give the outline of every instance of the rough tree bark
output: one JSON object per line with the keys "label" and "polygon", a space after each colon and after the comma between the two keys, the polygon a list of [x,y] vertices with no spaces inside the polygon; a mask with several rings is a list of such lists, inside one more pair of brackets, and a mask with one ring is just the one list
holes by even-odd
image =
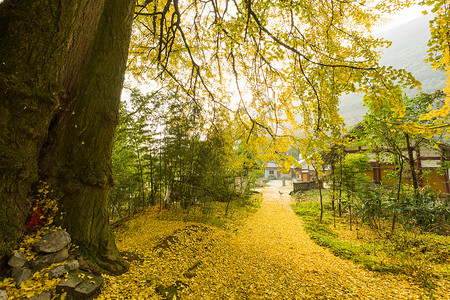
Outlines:
{"label": "rough tree bark", "polygon": [[55,191],[61,208],[65,213],[62,225],[68,229],[74,239],[102,269],[111,273],[119,273],[126,270],[126,263],[120,258],[109,227],[107,207],[107,197],[112,181],[110,164],[113,135],[118,118],[118,108],[126,64],[134,6],[134,0],[85,0],[63,1],[51,0],[33,1],[5,0],[0,5],[0,257],[4,258],[17,244],[31,205],[30,192],[39,179],[47,181]]}

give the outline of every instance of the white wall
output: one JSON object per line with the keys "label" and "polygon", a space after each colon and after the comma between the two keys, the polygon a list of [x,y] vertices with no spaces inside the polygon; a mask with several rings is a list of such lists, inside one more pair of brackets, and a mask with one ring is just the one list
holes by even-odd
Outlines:
{"label": "white wall", "polygon": [[[274,176],[277,177],[277,170],[273,168],[266,168],[264,171],[264,177],[267,178]],[[273,174],[269,174],[271,170],[272,172],[273,170]]]}

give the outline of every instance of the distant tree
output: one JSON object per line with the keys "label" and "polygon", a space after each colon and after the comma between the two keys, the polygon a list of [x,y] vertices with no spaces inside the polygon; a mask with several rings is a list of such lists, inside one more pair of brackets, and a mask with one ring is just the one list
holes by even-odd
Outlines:
{"label": "distant tree", "polygon": [[[410,98],[403,95],[394,103],[388,99],[381,99],[377,104],[371,103],[369,112],[364,118],[364,122],[358,129],[353,132],[358,138],[360,145],[368,147],[368,151],[376,154],[376,158],[379,162],[392,163],[395,167],[390,177],[394,183],[395,191],[389,198],[389,207],[392,212],[392,220],[391,233],[393,233],[399,216],[402,212],[402,207],[410,201],[406,198],[419,198],[419,188],[421,180],[421,173],[417,169],[417,159],[415,152],[421,148],[431,148],[437,144],[436,137],[446,132],[448,124],[448,118],[437,114],[432,118],[425,118],[429,112],[440,108],[445,105],[444,100],[445,95],[441,90],[431,94],[421,93],[414,97]],[[413,195],[408,195],[408,183],[412,186]],[[410,175],[409,183],[405,178],[405,173]],[[378,201],[383,201],[381,196]]]}
{"label": "distant tree", "polygon": [[161,94],[156,92],[146,95],[141,94],[138,90],[132,90],[129,103],[122,103],[118,128],[115,133],[112,160],[112,168],[115,179],[115,183],[111,190],[109,198],[110,211],[121,214],[122,208],[126,208],[129,214],[134,213],[137,209],[146,207],[150,204],[156,204],[157,180],[157,156],[156,154],[159,143],[155,136],[160,120],[158,111],[162,103],[165,99]]}
{"label": "distant tree", "polygon": [[367,187],[368,179],[366,175],[366,171],[370,169],[369,158],[364,154],[359,153],[357,154],[348,154],[345,158],[341,167],[340,164],[337,169],[338,173],[342,173],[342,185],[345,189],[347,196],[347,200],[345,205],[349,211],[349,217],[350,231],[352,228],[352,210],[355,206],[354,198],[365,193]]}
{"label": "distant tree", "polygon": [[[445,132],[446,127],[440,126],[436,126],[435,119],[442,121],[447,118],[422,119],[427,113],[437,107],[442,107],[444,94],[440,91],[437,91],[433,94],[421,93],[415,97],[411,98],[402,96],[394,106],[389,100],[382,100],[379,104],[370,106],[370,112],[365,115],[363,124],[360,132],[354,131],[359,137],[361,145],[369,146],[369,150],[379,154],[378,159],[384,160],[381,156],[397,165],[397,169],[404,170],[404,163],[406,163],[409,169],[414,193],[418,192],[420,178],[417,173],[415,151],[420,147],[431,147],[435,145],[435,137],[440,134]],[[401,183],[403,173],[400,173],[397,181]]]}
{"label": "distant tree", "polygon": [[342,146],[336,145],[330,149],[330,151],[322,153],[324,163],[324,167],[329,169],[329,173],[326,180],[331,181],[331,197],[333,216],[334,226],[336,226],[336,197],[337,187],[339,190],[339,195],[338,199],[339,209],[339,213],[341,216],[341,202],[342,186],[341,181],[342,183],[341,172],[339,172],[343,169],[338,167],[343,158],[344,154]]}
{"label": "distant tree", "polygon": [[[255,159],[242,147],[232,147],[240,141],[232,134],[234,124],[226,119],[218,120],[212,126],[206,123],[208,112],[199,107],[195,103],[176,93],[176,89],[168,88],[151,94],[145,95],[136,90],[131,93],[130,103],[122,106],[119,126],[116,132],[113,153],[113,171],[117,181],[110,194],[110,210],[120,215],[134,213],[136,209],[156,204],[156,196],[159,195],[160,201],[169,190],[170,197],[164,205],[175,204],[187,209],[192,205],[212,201],[228,202],[228,206],[233,197],[248,192],[247,177]],[[145,199],[150,196],[150,201]]]}

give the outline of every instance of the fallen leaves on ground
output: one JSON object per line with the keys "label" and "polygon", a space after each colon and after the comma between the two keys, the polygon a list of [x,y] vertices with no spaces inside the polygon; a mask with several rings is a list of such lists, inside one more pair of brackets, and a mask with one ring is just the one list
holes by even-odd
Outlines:
{"label": "fallen leaves on ground", "polygon": [[[406,276],[380,274],[361,269],[351,262],[338,258],[309,239],[302,226],[302,222],[290,208],[289,187],[271,187],[262,190],[264,197],[261,208],[235,231],[225,231],[205,225],[178,221],[158,220],[154,211],[142,215],[127,223],[127,227],[116,233],[118,246],[131,263],[130,271],[120,276],[106,276],[107,283],[98,299],[164,299],[154,290],[159,286],[167,287],[172,285],[178,289],[178,295],[183,299],[419,299],[426,296],[420,286],[414,283],[413,279]],[[450,291],[447,281],[438,281],[435,296],[439,299],[449,299]]]}

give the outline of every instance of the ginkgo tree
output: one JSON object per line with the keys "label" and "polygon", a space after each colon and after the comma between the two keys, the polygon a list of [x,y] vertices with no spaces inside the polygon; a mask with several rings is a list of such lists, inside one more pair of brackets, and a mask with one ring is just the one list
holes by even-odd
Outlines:
{"label": "ginkgo tree", "polygon": [[438,127],[447,124],[442,122],[442,118],[438,118],[448,116],[450,112],[450,2],[447,0],[425,0],[420,2],[421,5],[426,5],[432,7],[431,11],[436,15],[430,23],[430,27],[431,37],[428,43],[429,50],[428,51],[429,56],[427,60],[435,70],[441,70],[445,71],[447,78],[447,84],[443,91],[446,96],[444,105],[438,109],[431,111],[423,117],[426,120],[434,119],[435,126]]}
{"label": "ginkgo tree", "polygon": [[[272,138],[260,139],[260,148],[268,149],[274,137],[291,135],[314,127],[319,134],[336,121],[328,118],[337,112],[336,99],[342,93],[356,91],[389,96],[391,86],[401,82],[407,85],[418,84],[406,72],[379,67],[377,49],[389,43],[372,37],[368,33],[384,13],[401,9],[410,3],[384,0],[380,1],[231,1],[227,0],[189,1],[169,0],[85,1],[79,0],[61,3],[55,0],[33,3],[5,0],[0,3],[0,132],[1,183],[0,188],[0,256],[4,258],[17,243],[30,206],[33,186],[41,179],[49,183],[55,191],[55,196],[65,214],[62,224],[71,233],[72,237],[105,271],[120,273],[126,269],[126,264],[117,251],[109,226],[107,207],[108,192],[113,183],[111,172],[111,153],[114,130],[117,124],[120,94],[123,82],[130,36],[132,40],[128,66],[135,75],[158,79],[164,85],[177,85],[208,114],[212,123],[221,110],[235,109],[237,120],[247,132],[255,133],[255,127],[262,128],[262,134]],[[443,67],[448,68],[448,54],[444,51]],[[299,126],[282,126],[287,120]],[[232,93],[237,97],[237,104],[231,103]],[[435,34],[447,39],[439,29]],[[432,1],[438,8],[442,1]],[[277,147],[286,148],[280,142]]]}
{"label": "ginkgo tree", "polygon": [[388,95],[391,87],[401,83],[408,86],[419,85],[409,74],[402,70],[380,67],[377,62],[380,54],[375,50],[389,43],[369,36],[370,28],[377,23],[383,12],[399,9],[403,5],[393,4],[389,1],[372,3],[321,1],[300,2],[232,1],[204,1],[200,2],[160,1],[139,4],[130,54],[130,69],[135,76],[142,79],[160,79],[164,82],[182,86],[187,95],[204,106],[208,106],[212,109],[230,109],[230,101],[232,96],[242,126],[252,133],[255,126],[263,128],[265,135],[284,140],[280,142],[265,139],[264,149],[274,148],[272,154],[283,153],[287,144],[293,145],[299,135],[316,142],[315,147],[321,147],[322,135],[330,135],[330,131],[342,131],[343,121],[339,116],[337,108],[339,96],[348,92],[361,91],[379,95]]}

